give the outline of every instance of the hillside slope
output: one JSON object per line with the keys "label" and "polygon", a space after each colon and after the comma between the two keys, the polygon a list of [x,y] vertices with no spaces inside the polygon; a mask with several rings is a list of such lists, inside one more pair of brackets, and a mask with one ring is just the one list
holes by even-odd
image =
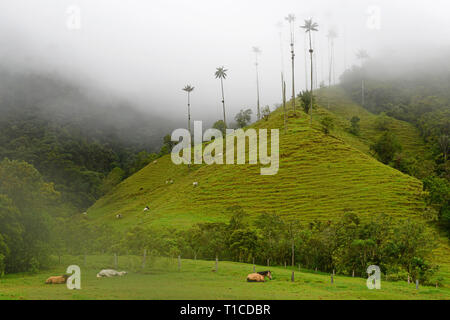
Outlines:
{"label": "hillside slope", "polygon": [[[274,212],[287,217],[297,218],[305,222],[317,219],[326,221],[350,211],[366,216],[383,213],[400,218],[417,217],[422,214],[424,207],[421,182],[379,162],[368,154],[368,140],[345,133],[345,118],[338,113],[334,114],[320,107],[316,112],[312,129],[304,112],[297,112],[297,118],[289,118],[287,135],[283,129],[283,114],[281,109],[274,111],[267,122],[263,121],[253,124],[253,128],[280,128],[280,168],[278,174],[273,176],[260,176],[259,165],[201,165],[190,168],[173,165],[169,155],[151,164],[119,185],[114,191],[101,199],[87,212],[90,221],[110,223],[120,229],[141,225],[181,227],[204,221],[224,221],[228,219],[225,208],[238,204],[253,216],[267,212]],[[323,134],[319,123],[320,117],[326,114],[332,114],[338,124],[335,132],[330,135]],[[142,211],[147,204],[151,208],[147,214]],[[413,126],[408,127],[405,132],[413,132]],[[123,219],[115,219],[116,214],[122,214]],[[193,181],[200,183],[198,187],[193,187]],[[166,180],[173,180],[174,184],[166,184]],[[413,148],[421,148],[420,143]]]}

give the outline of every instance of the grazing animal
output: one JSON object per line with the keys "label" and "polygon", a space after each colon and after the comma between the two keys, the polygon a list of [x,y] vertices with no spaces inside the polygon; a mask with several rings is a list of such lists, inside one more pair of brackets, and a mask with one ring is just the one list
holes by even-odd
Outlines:
{"label": "grazing animal", "polygon": [[198,182],[193,182],[193,186],[196,187],[198,186]]}
{"label": "grazing animal", "polygon": [[116,217],[118,219],[122,219],[122,214],[117,214]]}
{"label": "grazing animal", "polygon": [[86,215],[87,215],[87,212],[84,212],[81,214]]}
{"label": "grazing animal", "polygon": [[266,276],[270,279],[272,280],[272,276],[270,271],[266,271],[262,272],[254,273],[248,275],[247,278],[247,282],[265,282],[265,278]]}
{"label": "grazing animal", "polygon": [[146,206],[143,211],[146,212],[144,211],[148,211],[151,209],[147,206]]}
{"label": "grazing animal", "polygon": [[48,284],[64,284],[68,281],[66,280],[70,277],[67,275],[64,275],[60,276],[53,276],[48,278],[45,283]]}
{"label": "grazing animal", "polygon": [[118,272],[118,271],[110,269],[103,269],[105,270],[101,270],[97,275],[97,278],[108,277],[124,276],[128,273],[125,271]]}

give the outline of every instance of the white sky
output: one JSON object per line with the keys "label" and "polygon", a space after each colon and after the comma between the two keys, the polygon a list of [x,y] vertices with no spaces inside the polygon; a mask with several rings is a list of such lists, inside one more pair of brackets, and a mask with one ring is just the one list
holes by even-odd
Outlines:
{"label": "white sky", "polygon": [[[429,52],[450,46],[450,2],[446,0],[372,0],[297,1],[205,0],[184,1],[180,0],[70,0],[0,0],[0,59],[11,66],[56,71],[78,79],[86,78],[137,103],[146,110],[164,113],[168,116],[184,116],[186,109],[186,98],[182,88],[188,83],[196,87],[192,95],[192,120],[221,118],[220,84],[214,77],[215,68],[224,65],[229,71],[225,86],[228,119],[232,119],[241,108],[256,108],[256,94],[254,56],[250,48],[257,45],[263,52],[260,59],[261,104],[270,105],[280,102],[280,82],[281,60],[278,23],[289,13],[297,15],[296,42],[296,74],[297,92],[305,87],[304,33],[299,27],[305,18],[312,17],[319,23],[319,32],[314,36],[319,82],[326,78],[328,63],[326,34],[331,26],[338,30],[335,53],[337,78],[344,69],[344,63],[348,67],[355,63],[355,52],[362,47],[372,56],[408,55],[418,61],[423,60]],[[66,25],[69,15],[66,11],[73,4],[81,9],[81,30],[69,30]],[[284,59],[286,78],[290,79],[290,59],[287,24],[284,23],[283,33]],[[380,8],[380,29],[368,29],[369,7]]]}

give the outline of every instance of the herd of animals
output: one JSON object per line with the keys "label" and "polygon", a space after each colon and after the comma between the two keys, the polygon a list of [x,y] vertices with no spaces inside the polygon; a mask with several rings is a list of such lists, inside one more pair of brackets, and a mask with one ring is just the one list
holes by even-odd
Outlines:
{"label": "herd of animals", "polygon": [[[266,282],[265,278],[268,277],[272,281],[272,275],[270,271],[265,271],[261,272],[253,273],[247,276],[247,282]],[[104,269],[97,274],[97,278],[101,278],[120,277],[125,275],[128,273],[125,271],[118,271],[111,269]],[[45,283],[48,284],[66,284],[67,280],[71,275],[62,275],[60,276],[53,276],[48,278]]]}

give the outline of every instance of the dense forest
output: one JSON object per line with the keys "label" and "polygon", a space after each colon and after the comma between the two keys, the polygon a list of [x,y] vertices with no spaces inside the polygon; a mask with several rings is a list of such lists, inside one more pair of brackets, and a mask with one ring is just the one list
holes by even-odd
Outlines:
{"label": "dense forest", "polygon": [[2,70],[0,76],[1,80],[0,89],[0,159],[21,160],[33,165],[43,176],[46,181],[53,182],[57,191],[61,193],[61,201],[71,206],[72,210],[83,211],[116,183],[140,169],[155,156],[151,154],[158,150],[162,143],[162,137],[170,122],[137,110],[128,103],[97,92],[87,91],[56,75],[14,73]]}

